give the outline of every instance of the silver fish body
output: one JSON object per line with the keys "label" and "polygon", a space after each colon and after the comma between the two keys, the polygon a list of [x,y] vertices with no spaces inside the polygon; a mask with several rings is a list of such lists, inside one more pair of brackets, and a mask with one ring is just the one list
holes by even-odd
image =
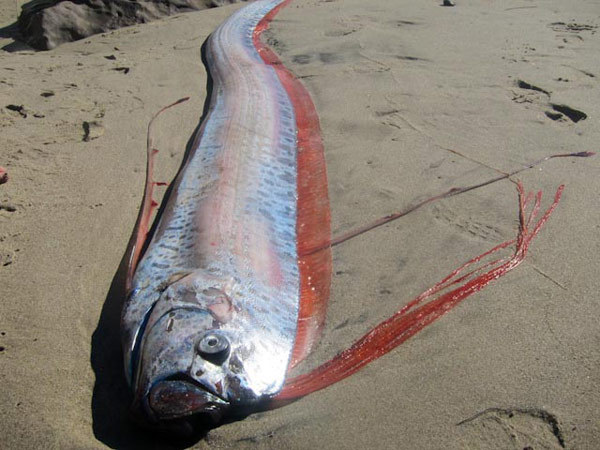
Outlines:
{"label": "silver fish body", "polygon": [[136,406],[151,422],[222,410],[233,404],[250,405],[276,394],[282,388],[289,365],[297,329],[300,300],[300,281],[297,248],[297,131],[293,105],[273,67],[264,63],[253,43],[253,33],[260,20],[283,0],[260,0],[244,7],[219,26],[207,42],[206,55],[213,82],[211,106],[193,150],[174,185],[155,232],[136,270],[130,295],[123,310],[122,329],[126,375],[134,393]]}

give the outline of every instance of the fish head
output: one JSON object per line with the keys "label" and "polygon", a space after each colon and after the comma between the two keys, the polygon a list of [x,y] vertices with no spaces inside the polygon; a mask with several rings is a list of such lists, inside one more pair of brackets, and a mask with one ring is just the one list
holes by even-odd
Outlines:
{"label": "fish head", "polygon": [[249,406],[259,401],[262,393],[250,388],[244,361],[249,352],[248,343],[243,331],[237,326],[230,326],[238,314],[231,299],[231,287],[228,283],[192,273],[169,285],[161,294],[149,315],[140,340],[132,386],[134,393],[133,411],[146,422],[157,424],[191,419],[196,423],[200,417],[209,426],[216,424],[230,411],[232,405]]}

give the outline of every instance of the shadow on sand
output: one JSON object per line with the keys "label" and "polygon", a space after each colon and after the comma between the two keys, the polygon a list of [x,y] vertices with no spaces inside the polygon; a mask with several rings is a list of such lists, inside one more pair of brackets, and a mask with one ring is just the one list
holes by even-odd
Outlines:
{"label": "shadow on sand", "polygon": [[[159,434],[143,428],[132,421],[129,412],[131,394],[125,380],[120,338],[120,319],[123,302],[126,296],[125,287],[125,280],[131,248],[137,234],[134,229],[127,249],[114,276],[107,296],[105,300],[97,327],[92,336],[90,361],[96,377],[91,404],[94,434],[96,438],[111,448],[126,449],[177,449],[186,448],[203,437],[201,432],[195,438],[182,441],[169,436]],[[182,170],[183,165],[196,145],[196,137],[201,133],[201,126],[209,110],[212,91],[212,79],[209,73],[205,55],[206,40],[201,47],[202,62],[207,69],[206,99],[200,121],[187,143],[183,161],[178,173]],[[156,218],[161,215],[172,188],[172,183],[165,194]],[[148,237],[153,235],[157,221],[155,221]]]}
{"label": "shadow on sand", "polygon": [[4,27],[0,28],[0,38],[5,39],[12,39],[12,41],[0,48],[6,52],[33,51],[37,51],[25,43],[21,41],[22,38],[20,34],[17,22],[11,24]]}

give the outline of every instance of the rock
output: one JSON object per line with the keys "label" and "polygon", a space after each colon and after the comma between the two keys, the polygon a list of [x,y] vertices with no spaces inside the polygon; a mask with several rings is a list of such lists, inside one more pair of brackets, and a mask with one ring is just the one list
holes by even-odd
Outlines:
{"label": "rock", "polygon": [[29,45],[40,50],[49,50],[63,43],[85,38],[91,35],[139,23],[145,23],[169,15],[220,6],[237,2],[240,0],[72,0],[32,0],[22,6],[22,10],[17,22],[23,39]]}
{"label": "rock", "polygon": [[83,141],[86,142],[97,138],[103,135],[105,130],[101,122],[97,121],[93,121],[89,122],[85,121],[83,123],[84,134]]}

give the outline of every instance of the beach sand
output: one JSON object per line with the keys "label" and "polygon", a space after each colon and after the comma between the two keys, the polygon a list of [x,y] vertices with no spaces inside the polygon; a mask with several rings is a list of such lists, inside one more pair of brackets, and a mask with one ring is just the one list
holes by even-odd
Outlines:
{"label": "beach sand", "polygon": [[[145,131],[150,117],[161,107],[188,94],[192,99],[161,116],[156,128],[158,180],[170,181],[202,114],[207,81],[199,50],[207,35],[240,4],[172,17],[96,36],[45,52],[33,52],[12,42],[6,27],[1,34],[0,71],[0,164],[8,169],[10,181],[0,187],[0,281],[2,288],[0,320],[0,448],[181,448],[181,444],[159,438],[130,424],[121,367],[118,330],[124,255],[140,204],[145,173]],[[600,106],[600,7],[592,0],[575,2],[516,0],[498,2],[459,0],[454,8],[441,7],[437,1],[379,0],[296,0],[276,17],[266,37],[284,63],[307,85],[319,113],[327,161],[334,236],[453,187],[478,183],[552,154],[598,150]],[[600,160],[596,158],[556,159],[518,175],[528,189],[543,189],[546,208],[559,184],[566,184],[562,201],[534,243],[524,263],[385,356],[348,379],[283,408],[251,416],[211,431],[194,448],[594,449],[600,446],[599,224]],[[328,359],[463,262],[517,235],[517,194],[514,183],[503,181],[431,205],[335,248],[332,293],[325,332],[320,344],[298,371],[302,372]],[[14,22],[14,2],[1,0],[0,24]],[[84,142],[84,122],[91,123],[91,138]]]}

